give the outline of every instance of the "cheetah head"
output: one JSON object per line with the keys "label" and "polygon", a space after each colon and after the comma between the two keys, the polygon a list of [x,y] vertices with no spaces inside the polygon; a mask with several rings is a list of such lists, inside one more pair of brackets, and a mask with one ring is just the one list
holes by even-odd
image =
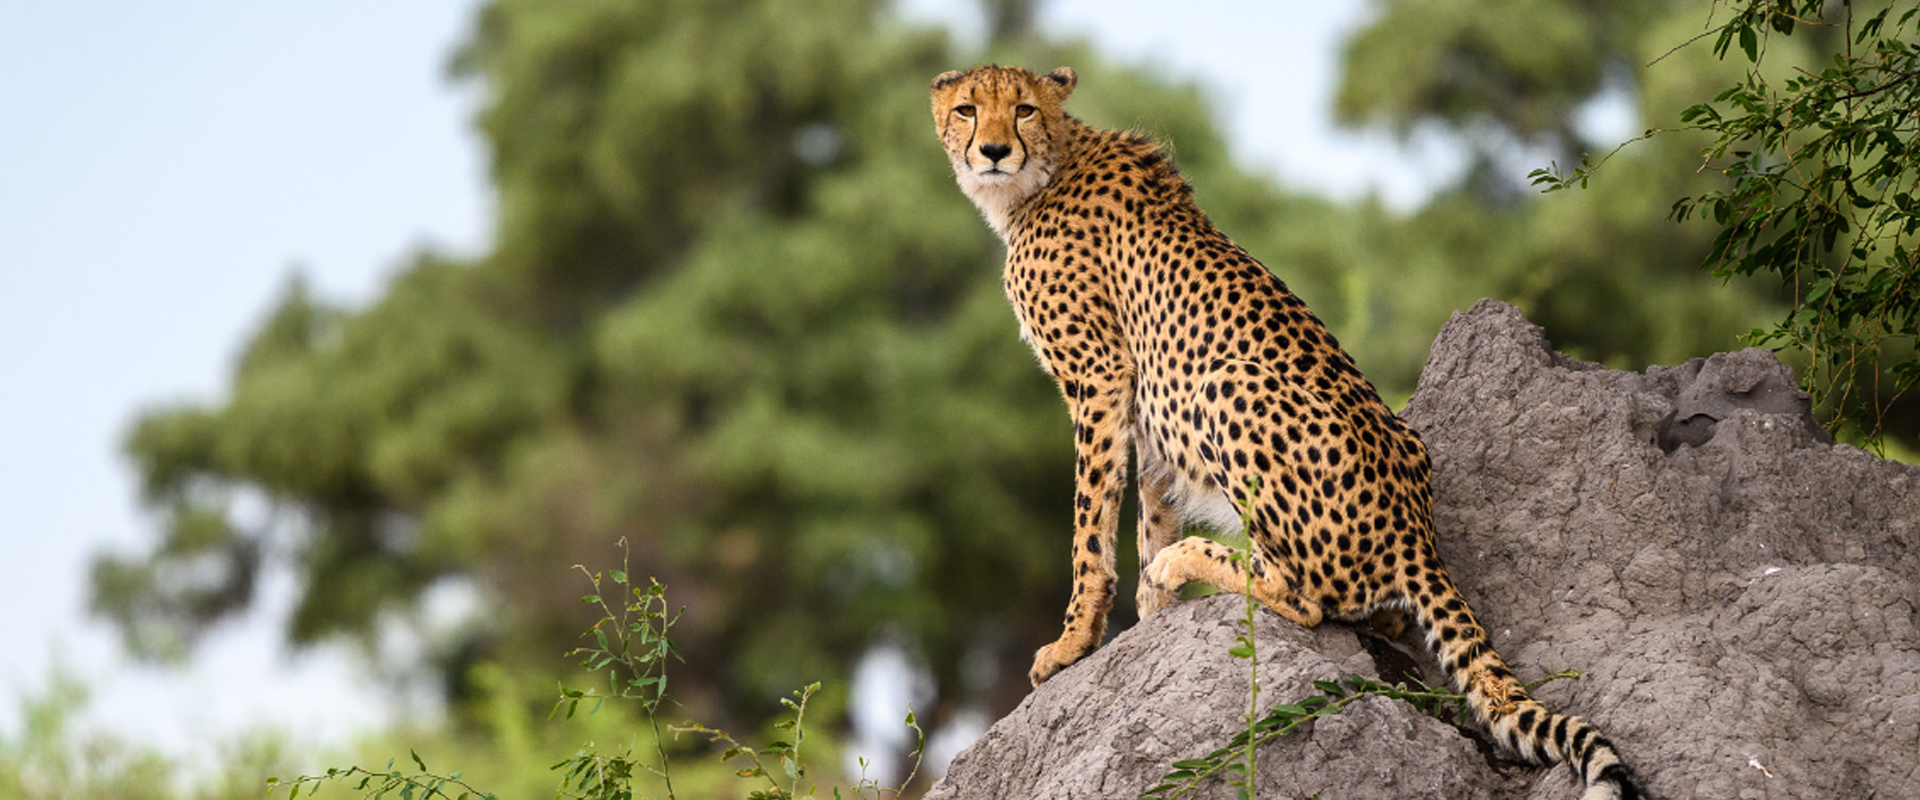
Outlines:
{"label": "cheetah head", "polygon": [[932,114],[962,191],[979,207],[996,232],[1006,240],[1013,209],[1048,183],[1066,147],[1067,118],[1061,106],[1078,83],[1074,71],[1063,66],[1042,77],[1019,67],[981,66],[965,72],[949,70],[932,81]]}

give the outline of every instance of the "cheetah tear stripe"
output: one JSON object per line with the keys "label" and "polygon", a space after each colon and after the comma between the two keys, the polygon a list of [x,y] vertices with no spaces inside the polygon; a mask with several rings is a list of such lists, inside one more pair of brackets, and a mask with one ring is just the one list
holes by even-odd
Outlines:
{"label": "cheetah tear stripe", "polygon": [[[1071,595],[1060,638],[1039,649],[1029,674],[1035,686],[1092,652],[1101,642],[1118,581],[1114,553],[1130,454],[1138,478],[1140,579],[1136,601],[1143,616],[1172,604],[1181,585],[1197,580],[1229,593],[1251,592],[1264,606],[1308,628],[1328,618],[1399,628],[1403,613],[1418,623],[1436,660],[1499,743],[1536,763],[1566,763],[1586,785],[1585,800],[1625,800],[1642,796],[1611,743],[1584,719],[1551,712],[1528,695],[1496,652],[1439,561],[1434,540],[1427,450],[1416,433],[1390,412],[1338,342],[1283,282],[1212,226],[1160,146],[1140,135],[1091,129],[1063,111],[1078,79],[1067,67],[1042,76],[1018,68],[990,66],[935,77],[930,98],[933,117],[958,183],[1009,248],[1002,280],[1021,332],[1069,406],[1075,452]],[[1236,528],[1243,508],[1250,558],[1210,539],[1180,536],[1183,521]]]}

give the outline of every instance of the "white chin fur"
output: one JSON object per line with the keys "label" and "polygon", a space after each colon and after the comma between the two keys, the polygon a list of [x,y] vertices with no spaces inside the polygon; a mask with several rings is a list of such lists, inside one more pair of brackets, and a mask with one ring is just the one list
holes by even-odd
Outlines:
{"label": "white chin fur", "polygon": [[1013,212],[1022,202],[1045,186],[1050,179],[1050,170],[1030,161],[1013,173],[995,172],[977,173],[968,164],[958,163],[954,165],[958,183],[964,194],[980,209],[990,226],[1003,241],[1009,240]]}

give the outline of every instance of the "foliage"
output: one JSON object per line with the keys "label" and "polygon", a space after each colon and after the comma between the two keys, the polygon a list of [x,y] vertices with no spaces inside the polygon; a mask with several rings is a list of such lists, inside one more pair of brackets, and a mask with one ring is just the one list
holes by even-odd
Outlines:
{"label": "foliage", "polygon": [[[1236,645],[1228,650],[1231,656],[1247,660],[1249,683],[1247,710],[1244,719],[1247,744],[1242,750],[1242,761],[1226,766],[1237,773],[1236,790],[1239,800],[1252,800],[1257,787],[1257,766],[1253,744],[1260,728],[1259,699],[1261,689],[1258,678],[1259,662],[1257,643],[1256,616],[1259,607],[1254,588],[1253,542],[1249,540],[1245,547],[1235,547],[1231,559],[1245,579],[1242,587],[1243,603],[1242,633],[1236,637]],[[1244,497],[1238,500],[1241,531],[1252,531],[1252,515],[1261,488],[1258,476],[1249,476]]]}
{"label": "foliage", "polygon": [[1590,3],[1561,0],[1516,3],[1447,0],[1392,0],[1348,42],[1339,79],[1337,114],[1347,124],[1381,129],[1406,140],[1446,142],[1469,158],[1459,180],[1406,217],[1367,232],[1379,248],[1359,263],[1356,284],[1333,303],[1306,296],[1331,322],[1370,376],[1391,386],[1412,386],[1434,333],[1452,311],[1485,296],[1508,300],[1545,328],[1557,350],[1624,369],[1681,361],[1738,346],[1737,336],[1775,314],[1779,302],[1765,284],[1742,280],[1725,287],[1693,268],[1711,246],[1711,232],[1699,225],[1674,225],[1664,220],[1672,197],[1709,188],[1708,178],[1694,173],[1702,137],[1679,135],[1623,154],[1612,167],[1621,177],[1587,192],[1540,196],[1527,192],[1522,177],[1533,163],[1593,149],[1594,129],[1582,121],[1596,104],[1617,116],[1668,119],[1735,73],[1709,57],[1683,52],[1652,68],[1648,65],[1695,25],[1709,0]]}
{"label": "foliage", "polygon": [[0,796],[29,800],[61,798],[168,798],[165,781],[172,769],[157,753],[145,752],[113,737],[86,734],[74,730],[78,711],[85,705],[87,693],[83,685],[56,672],[43,696],[21,698],[23,729],[17,740],[0,739]]}
{"label": "foliage", "polygon": [[[781,700],[781,704],[792,713],[792,718],[779,720],[774,726],[777,730],[791,731],[792,743],[777,740],[758,748],[745,745],[726,732],[696,723],[675,727],[675,732],[689,732],[706,736],[710,742],[727,746],[720,757],[723,761],[741,760],[750,765],[735,772],[741,778],[765,780],[766,786],[749,792],[747,800],[790,800],[798,796],[814,797],[818,789],[817,785],[807,784],[804,795],[800,794],[807,777],[807,769],[801,757],[801,746],[805,737],[804,719],[808,701],[821,686],[815,682]],[[915,734],[916,744],[910,755],[911,765],[905,777],[893,788],[885,787],[865,775],[866,761],[862,760],[862,774],[850,790],[852,798],[862,798],[870,790],[876,800],[889,795],[899,798],[918,774],[918,768],[925,744],[924,735],[913,712],[909,709],[903,723]],[[769,769],[763,757],[777,758],[778,771]],[[835,799],[842,797],[838,788],[832,790]]]}
{"label": "foliage", "polygon": [[[1920,379],[1920,269],[1914,237],[1920,218],[1914,197],[1920,178],[1914,155],[1916,109],[1920,109],[1920,53],[1911,42],[1920,31],[1915,3],[1882,5],[1857,21],[1852,1],[1831,10],[1823,0],[1754,0],[1729,4],[1731,17],[1713,30],[1713,55],[1723,60],[1736,43],[1748,66],[1736,84],[1678,114],[1681,124],[1711,135],[1702,166],[1726,177],[1724,186],[1684,196],[1672,205],[1672,218],[1705,217],[1720,228],[1702,262],[1719,278],[1776,273],[1791,304],[1779,323],[1750,333],[1750,342],[1806,353],[1802,382],[1832,419],[1831,426],[1878,443],[1891,407]],[[1785,71],[1766,68],[1797,28],[1823,44],[1837,43],[1828,65],[1791,63]],[[1549,191],[1587,184],[1598,166],[1585,159],[1569,174],[1539,169],[1533,177]]]}
{"label": "foliage", "polygon": [[[1381,18],[1358,33],[1347,45],[1346,67],[1334,108],[1342,122],[1352,125],[1379,124],[1404,137],[1428,120],[1459,128],[1491,124],[1522,138],[1549,135],[1572,142],[1581,138],[1573,123],[1575,108],[1600,89],[1625,32],[1614,22],[1630,18],[1645,4],[1631,1],[1602,8],[1567,0],[1434,0],[1393,4]],[[1431,69],[1442,62],[1453,69]]]}
{"label": "foliage", "polygon": [[[1470,725],[1473,717],[1468,697],[1413,680],[1411,689],[1405,681],[1390,686],[1358,675],[1350,675],[1340,681],[1313,681],[1320,693],[1295,702],[1277,705],[1222,747],[1201,757],[1176,761],[1159,783],[1142,794],[1142,800],[1170,800],[1191,795],[1206,779],[1223,772],[1242,774],[1251,782],[1252,751],[1267,741],[1295,732],[1313,720],[1338,713],[1356,701],[1375,696],[1407,702],[1426,715],[1458,725]],[[1576,670],[1561,670],[1523,685],[1529,690],[1555,679],[1579,677],[1582,673]]]}
{"label": "foliage", "polygon": [[[394,769],[394,763],[391,759],[383,769],[376,771],[354,766],[343,768],[329,768],[323,776],[303,776],[287,783],[288,800],[297,800],[303,789],[311,785],[315,791],[327,781],[349,781],[359,778],[351,790],[360,793],[362,797],[379,798],[393,795],[408,800],[418,797],[422,800],[469,800],[499,800],[496,794],[476,790],[463,780],[460,772],[441,775],[430,772],[418,754],[409,752],[419,772],[409,773]],[[269,797],[283,784],[278,777],[268,777],[267,782]]]}
{"label": "foliage", "polygon": [[260,797],[260,777],[285,768],[292,755],[285,736],[268,731],[252,731],[219,746],[217,769],[188,763],[122,737],[90,729],[82,717],[90,702],[88,687],[57,664],[50,671],[45,690],[19,697],[21,729],[15,737],[0,735],[0,797],[16,800],[237,800]]}
{"label": "foliage", "polygon": [[[629,800],[650,796],[635,780],[643,773],[653,776],[667,800],[675,797],[671,759],[657,717],[668,702],[666,665],[678,655],[669,634],[682,612],[668,608],[664,586],[650,577],[647,586],[630,585],[626,569],[595,573],[579,567],[593,587],[582,601],[599,607],[603,615],[582,636],[592,636],[594,645],[573,650],[588,673],[605,673],[608,691],[572,689],[563,684],[549,717],[566,708],[564,719],[572,721],[582,701],[594,701],[588,716],[598,713],[607,700],[631,701],[639,708],[654,738],[654,761],[636,758],[634,743],[610,752],[589,742],[550,768],[560,775],[556,797],[572,800]],[[734,774],[757,784],[746,796],[750,800],[784,800],[816,796],[819,786],[805,783],[808,769],[802,757],[807,704],[821,686],[815,682],[780,701],[791,715],[774,722],[775,731],[791,732],[792,742],[776,740],[758,748],[745,745],[728,732],[693,722],[671,727],[673,734],[691,733],[727,747],[718,760],[744,759],[750,765]],[[286,787],[288,800],[297,800],[302,791],[351,782],[351,790],[366,798],[496,800],[500,795],[477,788],[459,771],[434,773],[415,749],[407,749],[415,770],[395,769],[395,758],[376,771],[354,765],[289,779],[267,778],[270,795]],[[851,791],[852,798],[900,796],[904,789],[883,787],[863,775]],[[904,723],[919,736],[920,730],[910,710]],[[612,605],[603,593],[608,589],[620,592]],[[913,753],[915,773],[924,739]],[[769,769],[765,758],[777,759],[777,770]],[[911,771],[902,786],[914,777]]]}
{"label": "foliage", "polygon": [[[1755,342],[1804,350],[1812,363],[1802,382],[1847,425],[1877,440],[1890,405],[1920,378],[1920,258],[1919,147],[1920,85],[1911,80],[1920,73],[1920,3],[1895,4],[1866,15],[1857,25],[1851,1],[1830,15],[1822,1],[1738,2],[1713,47],[1722,58],[1735,40],[1751,65],[1746,80],[1685,111],[1681,119],[1715,134],[1705,156],[1710,163],[1733,157],[1721,170],[1730,186],[1676,202],[1674,216],[1706,215],[1722,228],[1706,261],[1719,276],[1775,272],[1793,293],[1793,311],[1771,329],[1755,332]],[[1836,26],[1844,44],[1829,66],[1772,83],[1759,69],[1774,35],[1792,35],[1797,24]]]}
{"label": "foliage", "polygon": [[622,540],[622,569],[608,573],[613,588],[631,596],[619,598],[617,611],[602,596],[603,574],[585,571],[594,591],[581,599],[598,606],[603,614],[588,631],[594,638],[594,646],[576,648],[571,655],[585,657],[579,664],[590,672],[605,672],[608,685],[607,693],[562,687],[551,715],[565,705],[567,718],[572,719],[582,699],[595,699],[594,712],[610,697],[636,701],[654,736],[656,762],[639,764],[631,759],[632,748],[612,759],[586,747],[553,769],[563,770],[562,791],[577,791],[581,797],[621,798],[636,765],[660,779],[669,798],[674,794],[668,756],[658,720],[661,705],[668,699],[666,666],[670,660],[679,658],[669,634],[682,612],[667,609],[664,586],[652,578],[646,588],[628,585],[626,542]]}

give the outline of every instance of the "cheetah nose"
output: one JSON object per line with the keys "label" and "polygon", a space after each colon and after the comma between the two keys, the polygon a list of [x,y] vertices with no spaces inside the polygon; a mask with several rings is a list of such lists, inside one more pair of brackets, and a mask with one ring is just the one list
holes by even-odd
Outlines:
{"label": "cheetah nose", "polygon": [[1003,159],[1011,153],[1012,149],[1010,145],[1004,144],[983,144],[978,147],[980,153],[996,163]]}

